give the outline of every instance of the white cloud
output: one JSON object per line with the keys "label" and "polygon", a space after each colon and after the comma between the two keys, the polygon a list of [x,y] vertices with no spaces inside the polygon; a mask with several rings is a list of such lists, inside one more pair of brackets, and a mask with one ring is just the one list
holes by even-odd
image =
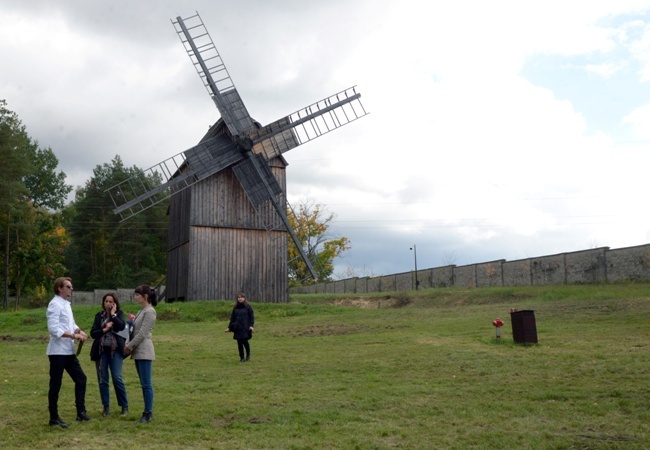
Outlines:
{"label": "white cloud", "polygon": [[[415,241],[423,264],[442,265],[446,254],[457,254],[457,264],[581,249],[593,242],[610,246],[637,245],[648,241],[648,214],[638,209],[644,202],[650,98],[644,98],[649,71],[648,1],[449,2],[392,1],[324,2],[278,1],[215,2],[199,1],[188,11],[186,5],[148,1],[87,3],[8,0],[0,8],[0,91],[37,140],[55,151],[72,184],[80,185],[90,177],[92,168],[120,154],[127,165],[150,166],[194,144],[219,116],[175,34],[169,19],[199,10],[252,116],[265,124],[356,83],[369,116],[287,153],[289,199],[313,198],[338,215],[335,229],[351,238],[353,248],[339,263],[383,273],[410,269],[412,254],[407,250]],[[593,95],[608,100],[577,109],[570,96],[557,94],[551,83],[533,82],[521,74],[526,62],[541,55],[556,58],[608,83],[603,86],[637,92],[633,104],[618,96]],[[607,111],[614,101],[624,120],[618,123],[613,115],[606,131],[593,119],[595,112]],[[591,85],[583,83],[587,99]]]}

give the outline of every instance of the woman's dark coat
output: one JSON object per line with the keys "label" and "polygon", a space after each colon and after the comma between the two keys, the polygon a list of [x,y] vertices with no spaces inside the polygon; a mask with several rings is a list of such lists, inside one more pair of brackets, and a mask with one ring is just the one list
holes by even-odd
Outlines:
{"label": "woman's dark coat", "polygon": [[[102,326],[102,321],[104,317],[104,311],[101,311],[96,314],[91,330],[90,335],[94,340],[91,349],[90,355],[92,361],[97,361],[100,359],[103,349],[100,343],[104,334]],[[124,314],[122,310],[118,310],[115,317],[111,317],[110,319],[113,323],[112,331],[116,344],[115,351],[124,356],[125,339],[117,334],[117,332],[124,330],[126,326],[126,322],[124,318]]]}
{"label": "woman's dark coat", "polygon": [[254,326],[254,315],[253,308],[249,305],[247,306],[242,303],[238,303],[233,309],[229,324],[229,330],[234,333],[233,339],[252,339],[252,333],[249,328]]}

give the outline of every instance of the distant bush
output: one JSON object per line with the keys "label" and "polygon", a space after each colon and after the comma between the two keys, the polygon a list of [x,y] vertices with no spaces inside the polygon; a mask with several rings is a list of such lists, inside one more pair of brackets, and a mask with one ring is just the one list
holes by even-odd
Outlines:
{"label": "distant bush", "polygon": [[49,300],[49,296],[47,291],[45,287],[41,285],[35,289],[34,293],[29,297],[29,306],[32,308],[38,308],[47,306]]}
{"label": "distant bush", "polygon": [[181,318],[181,309],[178,307],[170,307],[161,312],[157,314],[157,319],[165,321],[179,321]]}
{"label": "distant bush", "polygon": [[269,316],[274,318],[289,317],[297,316],[299,315],[298,311],[294,310],[280,309],[277,309],[270,311]]}

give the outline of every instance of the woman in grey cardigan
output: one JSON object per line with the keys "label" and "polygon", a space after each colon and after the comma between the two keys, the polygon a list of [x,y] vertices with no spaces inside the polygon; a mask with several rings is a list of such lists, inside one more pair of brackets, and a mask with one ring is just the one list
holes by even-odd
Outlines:
{"label": "woman in grey cardigan", "polygon": [[155,358],[154,346],[152,340],[152,333],[156,320],[156,312],[154,308],[157,304],[157,296],[155,291],[148,286],[143,285],[136,288],[134,298],[141,308],[134,320],[132,336],[125,347],[125,354],[130,355],[135,361],[136,370],[138,374],[143,392],[144,402],[144,411],[139,423],[149,423],[152,419],[154,395],[152,380],[152,363]]}

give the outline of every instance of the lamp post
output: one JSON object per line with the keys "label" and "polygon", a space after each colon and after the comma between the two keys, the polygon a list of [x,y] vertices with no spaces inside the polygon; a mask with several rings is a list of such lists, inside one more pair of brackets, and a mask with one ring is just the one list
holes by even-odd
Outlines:
{"label": "lamp post", "polygon": [[415,277],[415,289],[418,290],[419,288],[419,284],[417,270],[417,256],[416,245],[414,244],[412,245],[414,246],[409,249],[414,251],[414,257]]}

